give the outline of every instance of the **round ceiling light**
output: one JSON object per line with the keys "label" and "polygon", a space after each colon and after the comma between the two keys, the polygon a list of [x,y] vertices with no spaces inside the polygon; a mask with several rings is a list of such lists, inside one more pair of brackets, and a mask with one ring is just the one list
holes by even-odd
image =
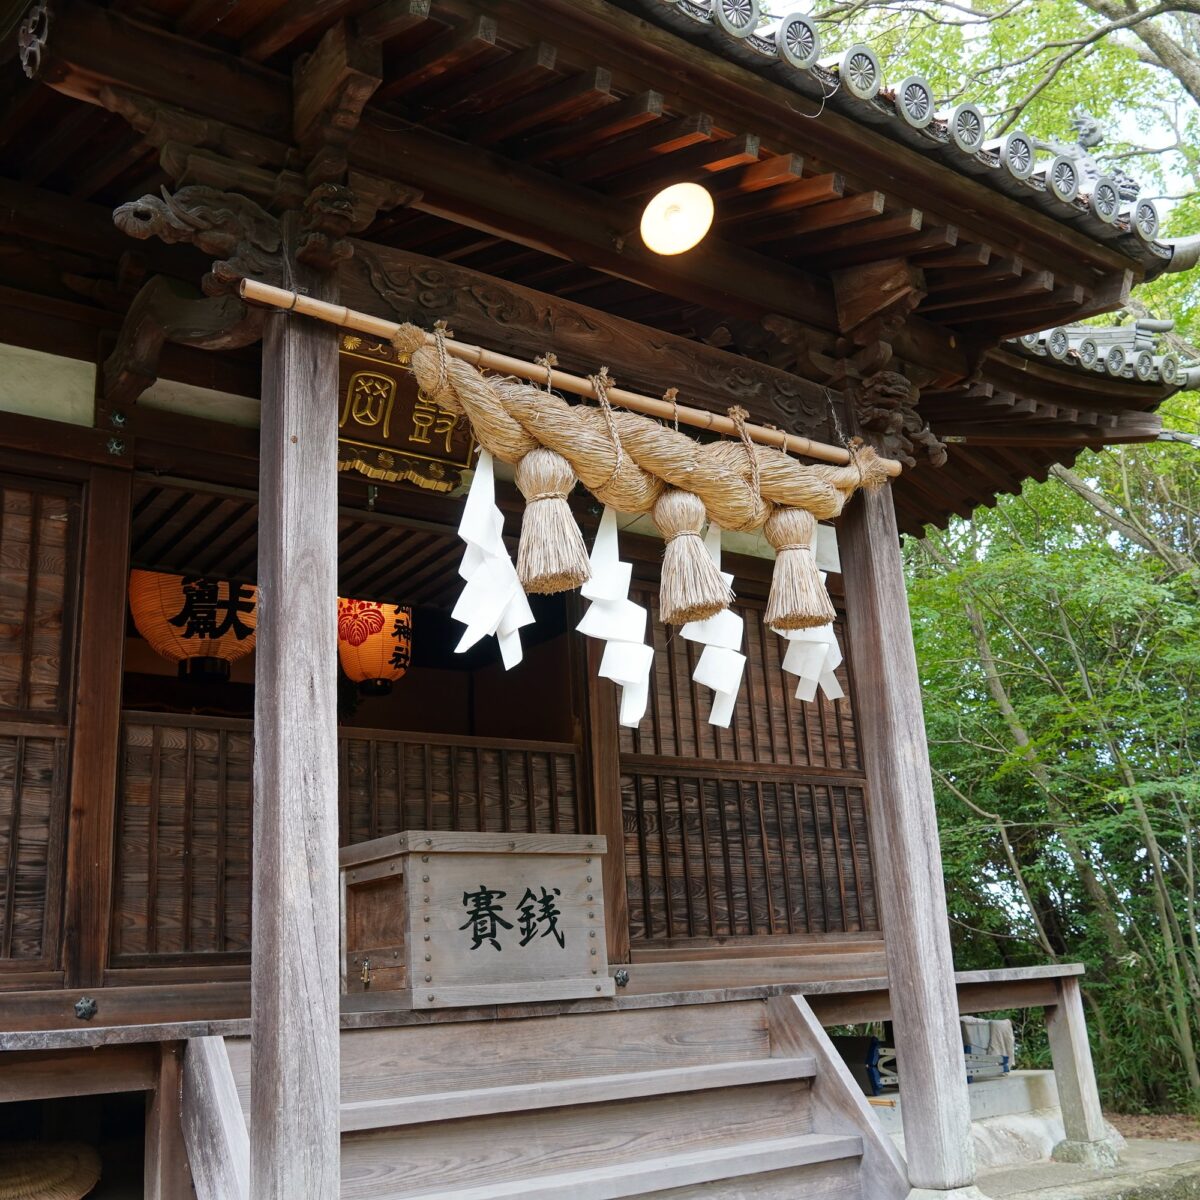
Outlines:
{"label": "round ceiling light", "polygon": [[710,229],[714,215],[714,205],[711,195],[699,184],[687,182],[673,185],[662,190],[648,202],[641,218],[640,231],[643,242],[653,252],[663,255],[675,255],[691,249],[701,241]]}

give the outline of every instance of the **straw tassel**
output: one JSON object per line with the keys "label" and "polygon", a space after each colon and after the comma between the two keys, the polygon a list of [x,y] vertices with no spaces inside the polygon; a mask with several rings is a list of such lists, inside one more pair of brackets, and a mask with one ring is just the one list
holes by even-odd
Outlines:
{"label": "straw tassel", "polygon": [[765,522],[764,532],[776,554],[765,619],[768,626],[778,631],[795,630],[820,627],[834,621],[836,614],[816,565],[814,543],[817,527],[816,518],[803,508],[778,507]]}
{"label": "straw tassel", "polygon": [[675,625],[708,619],[729,606],[733,598],[733,593],[705,546],[701,536],[707,517],[703,501],[693,493],[669,487],[655,503],[651,516],[666,542],[660,587],[660,617],[665,624]]}
{"label": "straw tassel", "polygon": [[515,481],[526,502],[518,549],[517,572],[526,593],[553,594],[578,588],[590,578],[589,557],[583,538],[567,502],[567,497],[576,482],[576,476],[567,460],[553,450],[542,447],[527,453],[516,466]]}

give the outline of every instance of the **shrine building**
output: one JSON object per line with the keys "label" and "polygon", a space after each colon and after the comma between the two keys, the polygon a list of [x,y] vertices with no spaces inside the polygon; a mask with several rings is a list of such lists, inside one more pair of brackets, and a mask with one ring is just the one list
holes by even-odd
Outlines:
{"label": "shrine building", "polygon": [[[1110,1162],[1075,963],[956,973],[899,539],[989,505],[1090,449],[1156,439],[1162,401],[1200,378],[1170,347],[1170,321],[1082,324],[1125,308],[1139,283],[1196,265],[1200,241],[1167,239],[1136,181],[1096,166],[1094,120],[1048,144],[1015,128],[993,141],[973,103],[943,109],[924,78],[885,78],[877,54],[798,13],[766,18],[756,0],[38,0],[11,23],[0,97],[0,1105],[0,1170],[59,1173],[72,1197],[119,1182],[153,1200],[604,1200],[621,1197],[865,1200],[976,1196],[968,1078],[1006,1057],[964,1046],[961,1015],[1044,1009],[1065,1133],[1060,1156]],[[828,1030],[883,1021],[887,1069],[846,1061]],[[903,1155],[867,1092],[891,1082],[902,1109]]]}

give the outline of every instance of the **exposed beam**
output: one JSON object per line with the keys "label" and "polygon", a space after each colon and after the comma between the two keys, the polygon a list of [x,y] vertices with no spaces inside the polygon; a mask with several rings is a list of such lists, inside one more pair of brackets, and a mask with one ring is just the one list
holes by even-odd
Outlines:
{"label": "exposed beam", "polygon": [[[350,147],[350,166],[377,178],[398,180],[424,193],[416,207],[470,227],[723,312],[757,317],[776,313],[820,329],[833,328],[832,299],[829,284],[798,269],[710,237],[696,251],[668,260],[646,251],[635,234],[637,212],[591,191],[386,114],[376,119],[369,107]],[[260,132],[287,139],[291,125],[291,85],[287,78],[82,2],[61,16],[43,62],[43,79],[64,92],[96,104],[105,85],[129,88],[181,107],[202,107],[203,114],[239,127],[252,119]],[[966,357],[949,332],[912,322],[904,337],[920,364],[950,374],[966,372]],[[653,107],[651,97],[639,98],[644,111]]]}
{"label": "exposed beam", "polygon": [[[955,247],[960,233],[956,226],[928,225],[929,214],[913,212],[922,222],[916,233],[907,227],[912,223],[898,222],[892,229],[909,229],[897,236],[883,237],[876,241],[867,240],[851,245],[848,239],[843,245],[837,233],[827,241],[821,241],[809,248],[809,261],[812,266],[826,269],[865,264],[896,257],[917,257],[928,251]],[[887,229],[886,218],[880,224],[883,229]]]}
{"label": "exposed beam", "polygon": [[714,127],[712,117],[700,112],[692,116],[660,121],[581,157],[568,159],[562,166],[562,176],[576,183],[586,183],[618,173],[646,160],[669,155],[694,145],[712,140]]}
{"label": "exposed beam", "polygon": [[972,263],[969,269],[947,269],[938,263],[939,269],[931,269],[927,275],[929,293],[964,294],[974,294],[984,285],[1020,278],[1025,266],[1021,258],[1003,257],[994,257],[984,266],[977,266]]}
{"label": "exposed beam", "polygon": [[[1073,266],[1080,282],[1088,282],[1088,273],[1118,271],[1134,265],[1125,255],[922,154],[903,152],[891,138],[802,94],[625,11],[606,0],[539,0],[541,21],[552,22],[559,46],[587,55],[603,44],[607,64],[638,77],[654,71],[671,82],[671,94],[682,104],[711,111],[719,109],[724,127],[755,128],[768,144],[803,147],[833,169],[844,170],[853,189],[886,180],[890,199],[923,209],[940,224],[956,223],[965,239],[986,242],[1026,256],[1070,279]],[[523,0],[489,0],[489,10],[514,17],[523,9]]]}
{"label": "exposed beam", "polygon": [[924,253],[914,257],[914,264],[924,269],[973,270],[989,265],[992,253],[990,246],[984,243],[968,243],[953,247]]}
{"label": "exposed beam", "polygon": [[472,139],[479,144],[490,146],[539,126],[573,121],[613,101],[611,72],[601,67],[594,67],[575,76],[506,104],[503,109],[476,119],[472,126]]}
{"label": "exposed beam", "polygon": [[896,240],[921,231],[924,218],[922,211],[908,209],[885,214],[877,218],[834,229],[826,233],[814,233],[789,241],[785,248],[788,253],[820,256],[822,261],[845,262],[851,266],[850,258],[842,259],[843,253],[859,247],[870,250],[869,262],[880,261],[895,256],[876,248],[890,245]]}
{"label": "exposed beam", "polygon": [[680,298],[725,311],[780,313],[823,329],[832,327],[831,296],[828,283],[712,237],[685,255],[663,258],[645,248],[636,234],[638,210],[414,125],[397,126],[395,119],[387,129],[364,120],[351,149],[351,162],[372,175],[403,176],[404,182],[422,192],[416,208]]}
{"label": "exposed beam", "polygon": [[759,139],[750,133],[732,138],[703,143],[675,152],[607,181],[602,185],[606,193],[615,197],[628,198],[643,196],[671,183],[693,180],[709,183],[713,176],[756,160],[759,152]]}
{"label": "exposed beam", "polygon": [[938,320],[954,326],[978,324],[986,324],[992,328],[1004,326],[1006,321],[1010,327],[1004,335],[1010,337],[1023,332],[1039,331],[1069,316],[1073,321],[1086,293],[1081,286],[1070,284],[1064,284],[1038,297],[1027,297],[998,302],[986,311],[981,311],[977,304],[968,304],[938,313]]}
{"label": "exposed beam", "polygon": [[263,62],[284,49],[311,29],[329,21],[341,14],[345,7],[344,0],[285,0],[284,4],[270,13],[268,17],[250,33],[241,46],[241,55],[253,62]]}
{"label": "exposed beam", "polygon": [[366,11],[357,18],[356,26],[360,36],[383,43],[424,23],[429,19],[431,0],[385,0],[385,2]]}
{"label": "exposed beam", "polygon": [[975,290],[937,293],[921,306],[921,312],[926,313],[941,311],[994,308],[1008,301],[1025,297],[1043,297],[1054,290],[1055,278],[1051,271],[1032,271],[1005,286]]}
{"label": "exposed beam", "polygon": [[728,175],[715,185],[714,190],[719,196],[746,194],[798,181],[802,177],[803,159],[799,154],[787,153],[767,156]]}
{"label": "exposed beam", "polygon": [[408,95],[430,85],[449,72],[459,69],[497,50],[498,26],[492,18],[477,15],[460,28],[448,30],[428,42],[413,53],[398,60],[388,59],[388,80],[380,90],[379,99],[384,101]]}
{"label": "exposed beam", "polygon": [[658,91],[645,91],[594,112],[582,119],[527,138],[520,146],[520,156],[527,164],[553,161],[585,152],[611,139],[659,120],[665,112],[664,98]]}
{"label": "exposed beam", "polygon": [[736,198],[722,201],[717,214],[717,221],[722,226],[743,224],[771,216],[783,216],[805,206],[825,203],[842,197],[845,189],[844,177],[835,173],[827,173],[793,181],[785,180],[765,191],[756,189]]}
{"label": "exposed beam", "polygon": [[851,223],[868,220],[883,213],[887,197],[879,191],[868,191],[825,203],[799,208],[741,226],[737,232],[739,242],[750,246],[776,242],[812,232],[832,229]]}
{"label": "exposed beam", "polygon": [[206,257],[189,247],[147,242],[136,246],[113,225],[111,208],[67,198],[57,193],[0,178],[0,234],[10,234],[30,243],[41,243],[116,262],[124,255],[133,252],[145,261],[151,270],[195,278],[205,270]]}
{"label": "exposed beam", "polygon": [[449,125],[469,115],[505,107],[508,103],[553,82],[559,77],[556,73],[557,49],[549,43],[538,42],[500,60],[492,65],[469,73],[423,99],[431,107],[437,125]]}

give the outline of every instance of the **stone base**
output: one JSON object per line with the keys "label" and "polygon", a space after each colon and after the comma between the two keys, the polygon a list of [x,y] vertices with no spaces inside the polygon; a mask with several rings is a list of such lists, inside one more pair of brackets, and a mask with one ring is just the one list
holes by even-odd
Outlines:
{"label": "stone base", "polygon": [[924,1189],[914,1189],[909,1192],[908,1200],[988,1200],[984,1193],[974,1186],[948,1190]]}
{"label": "stone base", "polygon": [[1053,1160],[1057,1162],[1078,1164],[1093,1170],[1108,1170],[1118,1165],[1119,1160],[1118,1149],[1111,1139],[1104,1139],[1096,1141],[1088,1142],[1065,1140],[1057,1144],[1052,1153]]}

